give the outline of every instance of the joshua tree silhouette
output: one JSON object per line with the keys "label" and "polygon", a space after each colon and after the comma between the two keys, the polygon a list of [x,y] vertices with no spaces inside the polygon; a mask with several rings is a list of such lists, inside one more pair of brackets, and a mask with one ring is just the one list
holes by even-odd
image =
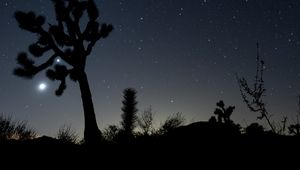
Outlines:
{"label": "joshua tree silhouette", "polygon": [[[99,14],[96,6],[93,0],[77,1],[79,0],[52,0],[55,10],[57,23],[53,25],[50,23],[46,31],[45,18],[42,16],[36,16],[34,12],[29,12],[27,13],[19,11],[15,12],[15,18],[21,28],[32,33],[37,34],[39,38],[37,42],[29,46],[29,51],[34,57],[38,58],[44,55],[45,52],[51,51],[52,55],[43,63],[39,65],[35,65],[33,60],[27,57],[27,53],[20,53],[17,58],[18,63],[22,66],[14,70],[15,75],[26,78],[31,78],[38,73],[54,65],[54,60],[59,56],[68,66],[61,64],[55,64],[54,69],[48,69],[46,73],[47,77],[51,80],[56,80],[61,82],[56,92],[57,96],[61,96],[66,88],[66,77],[69,76],[71,80],[79,83],[84,113],[85,125],[84,137],[87,144],[94,144],[101,140],[101,133],[97,125],[91,93],[87,77],[85,70],[87,57],[92,51],[92,49],[98,40],[106,38],[112,30],[114,26],[105,24],[100,25],[98,21]],[[87,13],[87,24],[84,29],[81,22],[82,17],[85,12]]]}
{"label": "joshua tree silhouette", "polygon": [[220,108],[216,108],[214,112],[214,114],[218,116],[218,122],[221,123],[224,121],[224,123],[232,123],[232,120],[230,119],[231,113],[232,115],[234,108],[235,110],[235,106],[229,106],[226,108],[225,109],[225,105],[223,101],[221,100],[215,104]]}

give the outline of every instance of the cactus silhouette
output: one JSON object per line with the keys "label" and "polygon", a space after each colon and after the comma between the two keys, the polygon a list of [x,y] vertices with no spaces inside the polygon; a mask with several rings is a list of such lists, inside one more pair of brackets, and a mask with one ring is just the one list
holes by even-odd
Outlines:
{"label": "cactus silhouette", "polygon": [[218,122],[223,123],[221,122],[227,123],[231,123],[232,121],[230,119],[231,113],[232,115],[234,108],[235,110],[235,106],[230,106],[226,108],[225,109],[225,105],[223,101],[221,100],[215,104],[220,108],[216,108],[214,112],[215,116],[216,114],[218,118],[217,117]]}
{"label": "cactus silhouette", "polygon": [[[22,29],[38,35],[38,39],[36,42],[29,46],[29,52],[37,59],[41,57],[46,57],[44,53],[51,54],[44,63],[38,65],[23,52],[18,55],[17,62],[21,65],[13,71],[15,75],[26,78],[31,78],[42,71],[47,69],[46,74],[49,79],[52,80],[60,81],[60,84],[58,88],[55,92],[57,96],[61,96],[66,88],[66,77],[69,76],[71,80],[78,82],[80,88],[85,120],[85,125],[84,136],[86,144],[92,144],[98,142],[101,138],[101,133],[97,125],[91,93],[87,77],[85,70],[87,58],[98,40],[106,38],[113,29],[113,25],[104,24],[100,25],[98,21],[99,13],[93,0],[77,1],[79,0],[52,0],[55,8],[56,20],[56,24],[48,24],[49,26],[45,26],[45,18],[32,12],[27,13],[19,11],[15,12],[15,18]],[[85,12],[87,13],[87,24],[84,29],[81,22],[80,22]],[[61,58],[66,64],[54,64],[54,62],[57,57]]]}
{"label": "cactus silhouette", "polygon": [[126,138],[131,138],[133,135],[133,131],[136,126],[136,122],[138,118],[136,114],[137,114],[137,110],[138,111],[136,107],[137,103],[136,98],[136,90],[131,88],[128,88],[124,90],[123,94],[124,100],[122,101],[123,105],[122,110],[123,111],[121,125],[122,125],[122,129]]}

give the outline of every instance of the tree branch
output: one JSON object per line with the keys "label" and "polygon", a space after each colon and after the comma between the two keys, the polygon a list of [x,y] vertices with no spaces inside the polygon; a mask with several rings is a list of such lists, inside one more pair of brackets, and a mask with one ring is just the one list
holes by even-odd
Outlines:
{"label": "tree branch", "polygon": [[92,49],[96,43],[100,38],[101,37],[97,38],[99,37],[96,38],[88,44],[86,51],[86,55],[88,56],[92,51]]}
{"label": "tree branch", "polygon": [[[33,63],[29,63],[30,60],[26,59],[26,54],[22,54],[25,55],[23,58],[25,59],[23,60],[28,60],[28,65],[25,63],[19,63],[24,66],[23,67],[19,67],[14,70],[14,74],[18,76],[27,78],[31,78],[41,71],[47,68],[53,64],[54,60],[57,56],[56,54],[52,55],[46,62],[38,66],[33,65]],[[20,60],[19,57],[18,60]]]}
{"label": "tree branch", "polygon": [[72,63],[70,59],[65,54],[56,44],[53,39],[52,36],[41,27],[38,30],[38,32],[41,36],[46,37],[46,38],[48,41],[50,48],[54,51],[56,56],[60,56],[64,61],[70,65],[72,65]]}
{"label": "tree branch", "polygon": [[44,63],[38,66],[35,66],[35,71],[36,73],[35,74],[47,68],[53,64],[54,60],[58,55],[56,53],[54,54]]}

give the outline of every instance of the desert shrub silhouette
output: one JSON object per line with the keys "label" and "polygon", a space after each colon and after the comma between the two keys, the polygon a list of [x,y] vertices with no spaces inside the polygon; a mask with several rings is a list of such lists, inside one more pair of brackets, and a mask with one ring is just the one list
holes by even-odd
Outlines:
{"label": "desert shrub silhouette", "polygon": [[60,127],[57,134],[57,139],[61,142],[65,144],[77,144],[78,140],[78,136],[74,130],[72,130],[70,125],[64,125]]}
{"label": "desert shrub silhouette", "polygon": [[108,127],[103,130],[103,136],[106,141],[111,143],[115,143],[118,141],[116,141],[118,136],[120,132],[120,128],[116,125],[109,125]]}
{"label": "desert shrub silhouette", "polygon": [[10,140],[11,139],[20,140],[20,141],[32,139],[36,137],[36,132],[32,129],[28,127],[26,122],[20,121],[16,122],[11,119],[11,117],[7,117],[3,115],[0,115],[0,141]]}
{"label": "desert shrub silhouette", "polygon": [[263,126],[262,126],[257,123],[251,123],[250,125],[245,128],[245,133],[246,135],[255,136],[260,136],[264,135],[265,132]]}
{"label": "desert shrub silhouette", "polygon": [[160,135],[170,132],[170,131],[179,127],[183,125],[184,125],[185,119],[185,118],[182,113],[178,112],[179,113],[176,113],[172,115],[167,117],[167,118],[161,126],[158,131],[158,132]]}

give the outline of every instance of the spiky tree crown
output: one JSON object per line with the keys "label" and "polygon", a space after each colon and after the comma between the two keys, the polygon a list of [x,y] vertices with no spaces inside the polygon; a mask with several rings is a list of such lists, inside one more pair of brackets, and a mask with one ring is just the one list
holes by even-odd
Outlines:
{"label": "spiky tree crown", "polygon": [[[29,46],[29,52],[36,58],[40,58],[47,52],[53,52],[44,63],[37,65],[35,64],[34,60],[29,58],[26,53],[23,52],[18,55],[17,61],[20,66],[14,70],[14,74],[18,76],[30,79],[43,70],[47,69],[46,74],[49,79],[60,81],[60,85],[56,91],[56,95],[61,95],[66,87],[66,77],[69,76],[72,80],[77,81],[80,73],[85,69],[86,58],[91,52],[96,42],[102,38],[106,38],[113,29],[112,25],[104,23],[100,25],[98,21],[99,13],[93,0],[87,0],[83,1],[75,0],[52,0],[55,10],[57,23],[53,25],[50,24],[46,30],[45,25],[45,18],[42,16],[36,16],[34,12],[28,12],[28,13],[19,11],[15,12],[15,16],[20,28],[38,35],[38,40]],[[80,26],[80,21],[86,11],[88,17],[88,21],[86,27],[82,29]],[[70,68],[62,64],[54,64],[54,59],[59,57],[68,65],[72,67]],[[53,66],[51,70],[47,68]]]}

